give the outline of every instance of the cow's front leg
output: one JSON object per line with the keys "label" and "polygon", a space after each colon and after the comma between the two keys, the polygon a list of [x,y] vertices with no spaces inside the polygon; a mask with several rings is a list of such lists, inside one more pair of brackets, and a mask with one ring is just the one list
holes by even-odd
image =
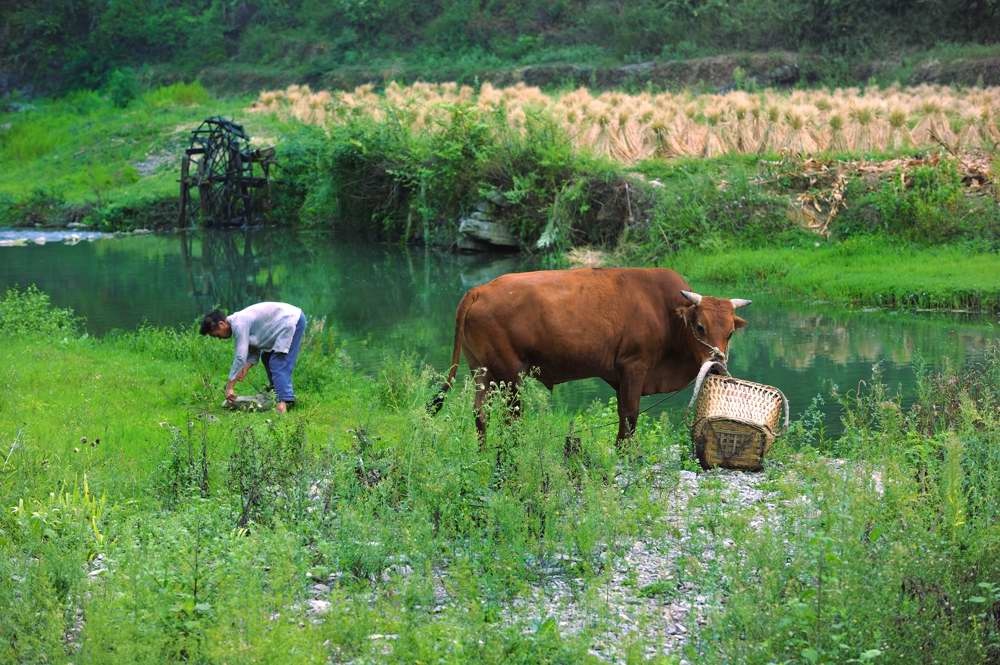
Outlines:
{"label": "cow's front leg", "polygon": [[616,444],[619,448],[634,434],[638,415],[645,371],[639,370],[632,370],[625,373],[620,381],[617,393],[619,422],[619,429]]}

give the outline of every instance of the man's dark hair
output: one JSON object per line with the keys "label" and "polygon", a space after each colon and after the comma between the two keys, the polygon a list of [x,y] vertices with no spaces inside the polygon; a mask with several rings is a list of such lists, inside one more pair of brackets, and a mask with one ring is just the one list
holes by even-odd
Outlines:
{"label": "man's dark hair", "polygon": [[200,330],[200,335],[208,335],[218,322],[224,321],[226,317],[225,313],[217,309],[214,309],[205,315],[201,323]]}

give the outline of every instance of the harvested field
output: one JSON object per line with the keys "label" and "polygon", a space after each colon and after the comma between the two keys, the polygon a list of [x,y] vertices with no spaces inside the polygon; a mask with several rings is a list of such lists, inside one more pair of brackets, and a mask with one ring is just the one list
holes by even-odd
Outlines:
{"label": "harvested field", "polygon": [[500,89],[486,82],[478,90],[454,83],[399,85],[391,82],[382,93],[367,84],[350,91],[314,91],[305,85],[293,85],[283,90],[262,91],[250,111],[273,113],[317,125],[341,124],[353,118],[394,119],[413,129],[433,131],[455,106],[465,104],[502,114],[513,127],[523,127],[531,114],[543,113],[554,118],[578,148],[628,164],[650,158],[711,157],[727,154],[787,153],[806,156],[829,152],[876,152],[943,147],[949,151],[994,150],[1000,142],[1000,87],[963,90],[945,86],[923,85],[913,87],[853,88],[783,92],[768,90],[757,92],[734,91],[724,94],[591,92],[585,88],[553,95],[523,83]]}

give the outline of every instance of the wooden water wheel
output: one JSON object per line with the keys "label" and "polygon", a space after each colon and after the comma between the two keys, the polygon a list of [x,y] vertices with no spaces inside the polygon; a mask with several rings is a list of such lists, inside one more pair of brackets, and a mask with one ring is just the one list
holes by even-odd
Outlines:
{"label": "wooden water wheel", "polygon": [[274,162],[274,148],[253,149],[242,126],[219,116],[205,119],[191,134],[190,144],[182,158],[180,184],[181,195],[179,225],[187,228],[194,220],[194,198],[198,200],[198,212],[203,226],[246,226],[252,224],[256,215],[267,209],[269,202],[269,171]]}

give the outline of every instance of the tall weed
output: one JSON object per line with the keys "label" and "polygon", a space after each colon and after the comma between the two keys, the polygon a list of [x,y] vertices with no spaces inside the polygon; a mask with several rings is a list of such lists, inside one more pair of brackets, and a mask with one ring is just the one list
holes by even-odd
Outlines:
{"label": "tall weed", "polygon": [[[897,398],[890,395],[877,374],[845,400],[845,432],[836,445],[848,458],[837,463],[803,456],[790,462],[797,481],[786,486],[781,519],[764,518],[761,528],[731,534],[740,544],[739,552],[725,558],[723,575],[729,582],[726,605],[714,614],[696,650],[706,660],[752,662],[911,662],[915,654],[930,662],[992,662],[1000,653],[1000,628],[995,619],[1000,608],[994,592],[1000,580],[1000,543],[996,531],[1000,460],[996,457],[999,407],[994,391],[980,382],[1000,367],[996,348],[989,352],[984,373],[974,373],[959,394],[924,390],[915,408],[903,411]],[[946,373],[922,380],[949,384],[954,375]]]}

